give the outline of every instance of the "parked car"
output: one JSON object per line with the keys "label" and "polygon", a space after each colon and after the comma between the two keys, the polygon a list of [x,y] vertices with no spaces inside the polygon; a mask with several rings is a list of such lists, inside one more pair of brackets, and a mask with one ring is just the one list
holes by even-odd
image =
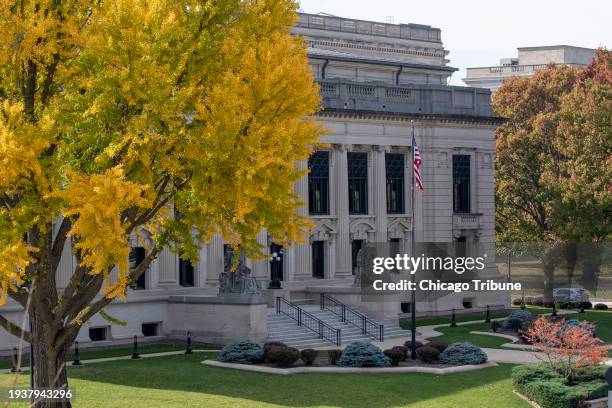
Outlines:
{"label": "parked car", "polygon": [[585,302],[589,301],[589,293],[586,289],[580,288],[557,288],[553,290],[553,297],[555,301],[568,302]]}

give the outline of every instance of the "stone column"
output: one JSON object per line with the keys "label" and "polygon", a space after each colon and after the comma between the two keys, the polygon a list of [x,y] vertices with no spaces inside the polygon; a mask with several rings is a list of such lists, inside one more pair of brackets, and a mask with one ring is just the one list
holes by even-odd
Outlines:
{"label": "stone column", "polygon": [[[310,249],[308,245],[296,245],[294,251],[295,265],[292,279],[297,276],[308,277],[312,277],[312,269],[311,264]],[[298,214],[305,217],[309,217],[308,206],[308,176],[306,173],[302,178],[295,183],[295,191],[299,198],[304,203],[305,204],[298,209]],[[297,165],[298,169],[302,170],[307,168],[307,161],[300,161]]]}
{"label": "stone column", "polygon": [[375,242],[387,242],[387,208],[386,185],[386,174],[385,155],[389,150],[388,146],[378,146],[373,150],[374,168],[373,189],[375,224],[376,231],[375,234]]}
{"label": "stone column", "polygon": [[[178,286],[178,256],[166,248],[161,251],[157,258],[158,272],[158,285],[163,287],[174,286]],[[151,271],[149,270],[147,273]]]}
{"label": "stone column", "polygon": [[347,151],[350,149],[350,145],[343,144],[341,145],[335,145],[334,157],[335,163],[335,184],[337,220],[336,253],[336,266],[335,277],[345,277],[351,275],[351,255],[349,225],[350,227],[348,196],[348,180]]}
{"label": "stone column", "polygon": [[223,272],[223,264],[224,260],[223,247],[224,242],[222,237],[218,235],[215,235],[207,246],[207,286],[218,286],[218,277],[221,272]]}
{"label": "stone column", "polygon": [[[265,282],[266,287],[270,279],[269,270],[269,259],[267,258],[265,259],[258,259],[253,261],[252,272],[253,275],[258,281]],[[264,245],[267,254],[269,248],[268,239],[268,235],[266,230],[262,229],[257,235],[257,239],[258,243]]]}
{"label": "stone column", "polygon": [[199,261],[196,270],[197,275],[196,284],[199,287],[207,287],[208,259],[208,252],[207,245],[201,245],[199,252]]}

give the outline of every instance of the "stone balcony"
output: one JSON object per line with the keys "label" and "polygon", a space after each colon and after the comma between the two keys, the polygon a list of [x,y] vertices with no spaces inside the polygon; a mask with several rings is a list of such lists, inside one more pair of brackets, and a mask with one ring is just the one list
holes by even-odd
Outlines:
{"label": "stone balcony", "polygon": [[[474,79],[478,78],[520,76],[521,75],[530,75],[539,70],[545,69],[548,64],[535,64],[531,65],[507,65],[483,67],[466,68],[466,80]],[[560,65],[565,65],[577,67],[582,67],[583,64],[567,63]]]}
{"label": "stone balcony", "polygon": [[441,85],[421,84],[392,85],[377,83],[359,83],[334,79],[319,80],[323,105],[326,110],[347,110],[383,113],[447,116],[461,116],[494,118],[490,103],[490,93],[488,89]]}
{"label": "stone balcony", "polygon": [[453,214],[453,228],[461,230],[468,229],[480,229],[480,219],[482,215],[481,213],[469,213],[461,214],[455,213],[457,214]]}

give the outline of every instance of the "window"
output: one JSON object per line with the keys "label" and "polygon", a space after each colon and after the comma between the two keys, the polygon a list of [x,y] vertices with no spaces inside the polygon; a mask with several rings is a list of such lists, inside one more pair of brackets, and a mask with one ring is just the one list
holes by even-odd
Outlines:
{"label": "window", "polygon": [[94,328],[90,328],[89,331],[89,336],[91,341],[93,342],[106,340],[107,336],[107,328],[105,327],[98,327]]}
{"label": "window", "polygon": [[402,214],[405,212],[404,203],[404,154],[385,154],[386,180],[387,208],[387,214]]}
{"label": "window", "polygon": [[159,323],[143,323],[141,327],[142,333],[144,337],[151,337],[156,336],[158,335],[158,331]]}
{"label": "window", "polygon": [[310,171],[308,176],[309,190],[309,211],[311,215],[325,215],[329,214],[329,152],[325,151],[317,151],[308,159],[308,166]]}
{"label": "window", "polygon": [[179,285],[186,287],[193,287],[195,284],[195,277],[194,268],[190,260],[184,260],[179,258]]}
{"label": "window", "polygon": [[367,214],[368,210],[367,200],[368,201],[367,187],[368,171],[368,157],[367,153],[361,153],[351,152],[347,154],[348,172],[349,207],[349,214]]}
{"label": "window", "polygon": [[351,242],[352,260],[352,273],[355,274],[355,270],[357,266],[357,257],[363,245],[363,240],[354,240]]}
{"label": "window", "polygon": [[[145,259],[146,253],[144,247],[133,247],[130,252],[129,257],[129,261],[130,269],[133,269],[139,266],[141,262]],[[144,274],[143,272],[137,279],[134,285],[134,289],[142,290],[146,288],[146,270]]]}
{"label": "window", "polygon": [[453,155],[453,209],[455,213],[470,213],[470,155]]}
{"label": "window", "polygon": [[325,262],[324,253],[324,241],[312,241],[312,269],[313,277],[319,279],[324,279],[324,260]]}
{"label": "window", "polygon": [[391,257],[395,257],[400,251],[400,239],[396,238],[393,238],[389,240],[389,256]]}

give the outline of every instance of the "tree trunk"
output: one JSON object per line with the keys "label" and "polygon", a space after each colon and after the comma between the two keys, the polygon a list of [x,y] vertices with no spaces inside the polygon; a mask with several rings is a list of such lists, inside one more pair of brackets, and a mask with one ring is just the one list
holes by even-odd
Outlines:
{"label": "tree trunk", "polygon": [[[35,389],[68,389],[68,379],[65,359],[68,345],[54,345],[54,338],[60,327],[54,328],[47,327],[38,319],[34,316],[32,320],[33,361],[34,374],[33,376]],[[46,400],[31,400],[32,407],[37,408],[70,408],[71,404],[69,400],[62,401]]]}

